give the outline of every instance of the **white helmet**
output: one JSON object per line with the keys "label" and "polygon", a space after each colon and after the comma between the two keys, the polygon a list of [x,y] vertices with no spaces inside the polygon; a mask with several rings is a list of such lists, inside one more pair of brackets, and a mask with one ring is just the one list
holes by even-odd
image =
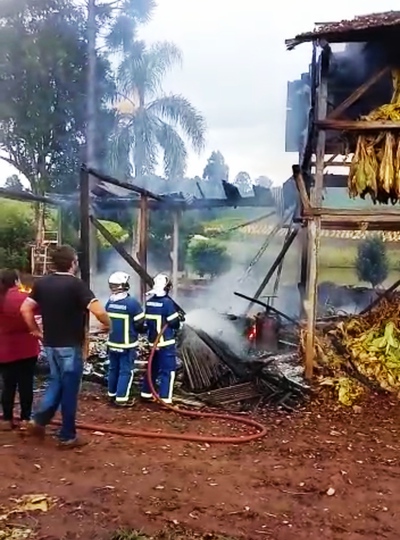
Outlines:
{"label": "white helmet", "polygon": [[117,271],[112,274],[111,274],[108,280],[110,287],[112,287],[125,288],[123,289],[129,288],[130,275],[126,273]]}
{"label": "white helmet", "polygon": [[164,296],[169,292],[172,287],[172,283],[168,275],[161,273],[156,275],[153,281],[154,283],[153,288],[146,294],[149,295]]}

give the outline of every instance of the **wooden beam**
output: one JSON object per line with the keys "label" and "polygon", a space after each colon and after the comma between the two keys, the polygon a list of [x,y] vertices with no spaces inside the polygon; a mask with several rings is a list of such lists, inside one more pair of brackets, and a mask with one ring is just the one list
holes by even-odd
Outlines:
{"label": "wooden beam", "polygon": [[354,120],[356,121],[348,120],[326,119],[324,120],[318,120],[316,123],[318,127],[322,130],[352,131],[386,130],[396,130],[400,129],[400,122],[386,121],[376,121]]}
{"label": "wooden beam", "polygon": [[61,205],[62,203],[61,201],[57,201],[45,196],[34,195],[33,193],[23,191],[19,191],[9,190],[4,188],[0,188],[0,198],[2,198],[24,202],[37,202],[57,206]]}
{"label": "wooden beam", "polygon": [[311,208],[310,200],[307,191],[303,176],[299,165],[293,165],[292,167],[293,177],[295,181],[299,194],[302,207],[302,211],[309,211]]}
{"label": "wooden beam", "polygon": [[89,176],[86,170],[83,167],[80,172],[80,245],[79,262],[81,277],[90,289],[90,218],[89,209],[90,199],[89,180]]}
{"label": "wooden beam", "polygon": [[146,197],[151,198],[155,200],[161,201],[163,200],[162,196],[153,193],[146,189],[140,187],[132,183],[120,181],[93,168],[87,168],[88,173],[92,176],[96,177],[100,181],[125,189],[128,191],[134,192]]}
{"label": "wooden beam", "polygon": [[393,222],[398,221],[400,226],[400,210],[389,210],[381,213],[377,208],[371,209],[357,209],[351,210],[347,209],[327,208],[320,208],[312,208],[309,212],[304,214],[304,218],[312,220],[316,217],[320,217],[325,220],[340,218],[355,222]]}
{"label": "wooden beam", "polygon": [[[140,218],[139,241],[139,262],[143,269],[147,272],[147,262],[148,240],[149,211],[148,208],[148,198],[142,194],[140,201]],[[147,289],[147,284],[145,279],[141,279],[141,283],[140,292],[142,302],[144,303],[146,295]]]}
{"label": "wooden beam", "polygon": [[347,98],[336,108],[328,115],[327,119],[331,120],[339,118],[349,107],[357,101],[375,84],[387,73],[389,72],[389,67],[387,66],[374,74],[366,81],[360,86]]}
{"label": "wooden beam", "polygon": [[175,292],[175,296],[178,297],[178,282],[179,260],[179,224],[180,218],[179,211],[173,212],[173,221],[172,256],[172,278],[173,288]]}
{"label": "wooden beam", "polygon": [[[310,380],[313,375],[313,371],[315,351],[315,331],[317,304],[318,264],[318,258],[321,223],[319,218],[308,222],[308,274],[305,311],[307,316],[305,357],[305,376]],[[315,185],[312,191],[311,204],[318,207],[322,205],[323,198],[324,178],[324,169],[326,146],[326,132],[319,128],[317,137]],[[317,117],[318,121],[322,121],[326,118],[328,107],[328,83],[329,53],[323,51],[321,58],[321,63],[320,78],[317,96]]]}
{"label": "wooden beam", "polygon": [[320,219],[318,218],[309,223],[308,230],[309,237],[308,239],[310,252],[309,263],[308,285],[307,290],[307,298],[305,307],[305,311],[307,315],[306,337],[305,348],[305,375],[307,379],[311,379],[313,375],[315,352],[315,331],[317,304],[318,267],[318,260],[320,237]]}
{"label": "wooden beam", "polygon": [[253,298],[247,309],[247,313],[250,310],[255,300],[258,300],[275,272],[283,260],[286,254],[296,237],[298,233],[298,229],[296,228],[289,233],[278,255],[273,263],[269,269],[265,277],[252,298]]}
{"label": "wooden beam", "polygon": [[[324,165],[325,155],[326,132],[320,129],[317,136],[315,184],[311,194],[311,202],[313,206],[319,206],[322,204],[323,196]],[[322,57],[321,62],[320,78],[317,95],[317,118],[319,122],[326,118],[328,106],[328,61]],[[323,51],[322,56],[326,56]]]}
{"label": "wooden beam", "polygon": [[150,288],[153,286],[153,280],[144,268],[133,258],[107,229],[102,224],[102,223],[92,216],[90,216],[90,220],[96,228],[98,230],[117,252],[128,264]]}

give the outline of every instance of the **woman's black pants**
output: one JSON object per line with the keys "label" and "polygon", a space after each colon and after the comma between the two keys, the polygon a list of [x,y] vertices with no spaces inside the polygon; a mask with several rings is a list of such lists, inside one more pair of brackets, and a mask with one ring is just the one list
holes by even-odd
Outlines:
{"label": "woman's black pants", "polygon": [[35,356],[31,358],[23,359],[7,363],[0,364],[0,371],[3,382],[3,387],[1,399],[3,411],[3,420],[8,421],[12,421],[15,398],[17,389],[19,394],[20,402],[20,417],[21,421],[25,421],[30,420],[32,411],[33,395],[33,387],[35,367],[37,359]]}

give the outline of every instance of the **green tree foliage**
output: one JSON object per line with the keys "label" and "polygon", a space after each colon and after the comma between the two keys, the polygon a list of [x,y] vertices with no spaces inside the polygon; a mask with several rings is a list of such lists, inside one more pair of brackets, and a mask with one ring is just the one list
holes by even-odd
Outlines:
{"label": "green tree foliage", "polygon": [[[172,248],[173,226],[173,218],[172,213],[168,211],[159,210],[150,214],[149,243],[149,250],[156,264],[159,268],[170,269],[172,261],[171,258]],[[193,212],[186,212],[181,215],[179,223],[179,246],[178,251],[179,269],[183,270],[187,257],[189,243],[194,234],[202,234],[203,228],[197,214]]]}
{"label": "green tree foliage", "polygon": [[[100,220],[101,224],[111,233],[118,242],[123,243],[129,238],[129,233],[122,228],[121,225],[115,222],[103,220]],[[110,248],[111,246],[109,242],[102,236],[100,232],[97,232],[97,236],[99,243],[100,247],[105,248]]]}
{"label": "green tree foliage", "polygon": [[14,268],[20,270],[29,270],[29,257],[30,251],[29,246],[34,238],[34,227],[33,212],[31,206],[23,203],[0,200],[0,211],[1,215],[0,226],[0,268]]}
{"label": "green tree foliage", "polygon": [[187,99],[180,95],[163,95],[162,90],[163,80],[172,67],[181,60],[181,53],[173,43],[163,42],[147,46],[142,42],[135,42],[130,52],[125,55],[118,69],[117,86],[119,96],[125,96],[124,100],[118,104],[119,115],[110,153],[111,169],[120,176],[126,177],[132,174],[131,162],[134,164],[134,175],[141,177],[153,174],[158,161],[158,153],[161,148],[163,155],[164,172],[167,178],[178,178],[184,175],[187,158],[186,139],[196,151],[200,151],[204,145],[205,125],[204,118],[191,104]]}
{"label": "green tree foliage", "polygon": [[370,283],[374,287],[378,286],[387,278],[389,269],[389,264],[386,246],[382,239],[377,236],[362,240],[358,246],[356,262],[356,271],[359,280]]}
{"label": "green tree foliage", "polygon": [[[71,0],[27,0],[23,1],[3,0],[0,4],[0,142],[1,158],[17,168],[28,179],[32,192],[40,194],[55,188],[59,191],[71,191],[75,185],[85,139],[86,107],[87,61],[85,36],[86,30],[86,21],[81,8]],[[99,110],[114,89],[108,72],[108,63],[104,58],[98,57],[98,104]]]}
{"label": "green tree foliage", "polygon": [[192,267],[197,272],[200,277],[207,275],[214,277],[220,275],[228,270],[230,265],[230,259],[225,246],[214,240],[205,239],[192,241],[189,246],[189,256]]}
{"label": "green tree foliage", "polygon": [[97,23],[101,30],[101,35],[104,37],[107,48],[114,53],[129,53],[135,40],[138,25],[145,23],[149,21],[157,5],[155,0],[112,0],[110,1],[100,2],[96,5],[97,17]]}
{"label": "green tree foliage", "polygon": [[228,181],[229,175],[229,169],[221,152],[219,151],[213,151],[211,155],[208,160],[203,172],[203,179],[215,182],[219,182],[223,180]]}
{"label": "green tree foliage", "polygon": [[18,175],[14,174],[12,175],[6,179],[4,187],[5,189],[17,192],[20,192],[25,191],[24,187]]}

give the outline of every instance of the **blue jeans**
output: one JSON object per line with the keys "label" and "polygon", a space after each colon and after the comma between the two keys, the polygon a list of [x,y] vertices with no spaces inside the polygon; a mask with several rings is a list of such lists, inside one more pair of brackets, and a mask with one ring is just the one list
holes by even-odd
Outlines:
{"label": "blue jeans", "polygon": [[109,350],[108,395],[111,398],[115,398],[116,403],[125,403],[129,401],[134,373],[134,362],[136,358],[136,349],[127,349],[122,351]]}
{"label": "blue jeans", "polygon": [[45,352],[50,368],[50,381],[43,398],[34,417],[34,421],[39,425],[44,426],[50,423],[60,406],[61,406],[62,426],[59,434],[59,438],[64,441],[73,440],[76,436],[76,417],[78,398],[83,372],[83,361],[81,348],[75,347],[63,347],[57,348],[49,347],[45,347]]}

